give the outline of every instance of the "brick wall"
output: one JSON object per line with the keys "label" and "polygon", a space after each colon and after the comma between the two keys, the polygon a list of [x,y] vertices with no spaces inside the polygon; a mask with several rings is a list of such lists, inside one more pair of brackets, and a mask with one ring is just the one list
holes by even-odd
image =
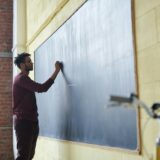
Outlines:
{"label": "brick wall", "polygon": [[12,41],[12,31],[13,11],[13,1],[11,0],[0,0],[0,160],[13,160],[12,141],[12,96],[11,92],[12,76],[12,59],[11,55]]}
{"label": "brick wall", "polygon": [[12,43],[12,22],[13,16],[12,17],[13,8],[12,10],[13,6],[13,1],[11,0],[0,0],[0,51],[1,51],[5,52],[4,51],[8,52],[6,51],[11,51]]}

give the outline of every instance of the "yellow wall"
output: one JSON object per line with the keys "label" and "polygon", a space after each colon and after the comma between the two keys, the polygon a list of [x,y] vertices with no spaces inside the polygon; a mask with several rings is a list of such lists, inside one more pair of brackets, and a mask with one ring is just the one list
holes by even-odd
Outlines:
{"label": "yellow wall", "polygon": [[[158,0],[135,0],[136,32],[137,47],[138,61],[138,70],[139,80],[140,94],[140,98],[145,101],[148,105],[150,105],[154,102],[160,101],[160,76],[159,72],[160,64],[159,62],[160,58],[160,38],[159,40],[160,32],[160,25],[159,21],[160,17],[160,1]],[[149,123],[146,127],[143,137],[142,136],[144,145],[145,144],[146,148],[150,153],[148,154],[156,154],[154,145],[156,137],[158,133],[158,127],[156,122],[152,120]],[[141,120],[142,124],[142,129],[143,131],[145,121],[147,120],[147,116],[142,112]]]}
{"label": "yellow wall", "polygon": [[[139,88],[140,98],[146,102],[149,105],[156,101],[160,101],[160,33],[160,0],[134,0],[135,6],[135,22],[136,30],[135,34],[136,38],[138,70],[138,74]],[[104,149],[95,146],[75,143],[62,141],[58,141],[53,139],[39,137],[37,145],[36,154],[34,160],[155,160],[156,152],[155,144],[156,138],[158,134],[158,124],[153,120],[148,121],[148,116],[142,110],[140,119],[141,125],[142,149],[142,154],[129,153],[124,151],[111,150],[106,148]],[[29,52],[33,53],[35,49],[51,35],[73,12],[85,2],[85,0],[28,0],[26,5],[27,9],[27,43],[26,45]],[[146,121],[148,122],[146,126]]]}

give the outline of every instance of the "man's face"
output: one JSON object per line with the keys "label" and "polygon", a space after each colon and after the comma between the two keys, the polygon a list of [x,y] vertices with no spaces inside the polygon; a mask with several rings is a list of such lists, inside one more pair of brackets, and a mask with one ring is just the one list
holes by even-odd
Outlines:
{"label": "man's face", "polygon": [[32,71],[33,69],[33,63],[30,57],[26,57],[25,59],[24,66],[26,71]]}

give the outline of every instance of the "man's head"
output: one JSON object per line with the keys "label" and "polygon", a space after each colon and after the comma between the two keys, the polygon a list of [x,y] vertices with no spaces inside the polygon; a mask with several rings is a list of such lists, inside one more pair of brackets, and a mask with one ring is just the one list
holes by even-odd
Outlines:
{"label": "man's head", "polygon": [[31,60],[30,55],[29,53],[20,53],[22,54],[18,54],[17,58],[16,56],[14,61],[15,65],[17,65],[18,68],[23,71],[28,71],[26,72],[33,70],[33,64]]}

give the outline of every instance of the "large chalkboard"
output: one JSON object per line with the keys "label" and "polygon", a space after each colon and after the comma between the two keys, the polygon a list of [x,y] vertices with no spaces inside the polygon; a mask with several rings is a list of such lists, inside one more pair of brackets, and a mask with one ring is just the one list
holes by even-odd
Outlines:
{"label": "large chalkboard", "polygon": [[135,64],[134,61],[134,52],[132,32],[131,5],[131,0],[89,0],[67,21],[47,40],[35,51],[35,80],[41,83],[45,81],[51,74],[54,68],[54,62],[57,60],[63,61],[64,67],[64,73],[60,73],[57,78],[54,85],[50,88],[48,92],[43,94],[37,94],[37,102],[39,110],[40,130],[40,135],[43,136],[72,141],[100,145],[132,150],[136,150],[138,146],[137,115],[136,110],[119,107],[108,108],[108,104],[110,95],[129,96],[131,92],[136,92]]}

